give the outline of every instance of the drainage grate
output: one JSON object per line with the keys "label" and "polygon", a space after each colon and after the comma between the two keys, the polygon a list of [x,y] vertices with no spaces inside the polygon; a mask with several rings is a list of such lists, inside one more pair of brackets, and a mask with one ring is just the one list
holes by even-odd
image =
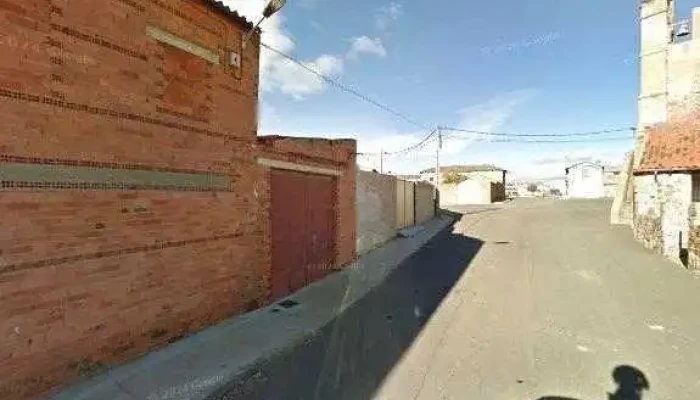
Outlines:
{"label": "drainage grate", "polygon": [[509,241],[496,241],[493,243],[501,245],[506,244],[511,244],[511,242]]}
{"label": "drainage grate", "polygon": [[299,302],[292,300],[285,300],[279,303],[278,304],[278,305],[286,309],[289,309],[299,305]]}

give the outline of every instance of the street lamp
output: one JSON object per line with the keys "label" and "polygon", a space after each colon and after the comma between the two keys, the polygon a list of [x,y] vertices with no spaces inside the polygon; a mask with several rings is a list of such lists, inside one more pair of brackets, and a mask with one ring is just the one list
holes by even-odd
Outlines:
{"label": "street lamp", "polygon": [[263,15],[251,30],[250,30],[243,36],[242,41],[242,47],[244,48],[252,35],[255,31],[265,19],[270,17],[279,11],[286,4],[286,0],[270,0],[269,2],[263,11]]}

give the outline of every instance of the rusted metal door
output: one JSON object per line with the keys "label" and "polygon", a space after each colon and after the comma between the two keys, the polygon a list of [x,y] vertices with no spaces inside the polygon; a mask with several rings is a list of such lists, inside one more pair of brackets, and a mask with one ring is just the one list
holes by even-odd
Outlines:
{"label": "rusted metal door", "polygon": [[335,262],[336,246],[336,220],[335,179],[327,176],[272,169],[271,176],[272,264],[272,299],[279,299],[326,275]]}

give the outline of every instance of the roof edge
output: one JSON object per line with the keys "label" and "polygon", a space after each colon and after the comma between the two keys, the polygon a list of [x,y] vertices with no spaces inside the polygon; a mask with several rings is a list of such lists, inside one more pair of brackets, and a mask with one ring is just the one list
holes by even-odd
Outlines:
{"label": "roof edge", "polygon": [[209,9],[225,17],[238,24],[244,28],[249,30],[254,28],[254,24],[241,15],[236,11],[232,9],[219,0],[191,0],[199,3],[203,5]]}
{"label": "roof edge", "polygon": [[313,137],[295,136],[291,136],[277,135],[274,134],[270,135],[263,135],[257,136],[258,141],[277,141],[281,140],[304,141],[314,141],[318,142],[339,143],[356,143],[356,139],[350,138],[335,138]]}
{"label": "roof edge", "polygon": [[696,172],[700,171],[700,166],[693,167],[670,167],[648,168],[639,168],[633,170],[633,175],[648,175],[658,173],[679,173]]}

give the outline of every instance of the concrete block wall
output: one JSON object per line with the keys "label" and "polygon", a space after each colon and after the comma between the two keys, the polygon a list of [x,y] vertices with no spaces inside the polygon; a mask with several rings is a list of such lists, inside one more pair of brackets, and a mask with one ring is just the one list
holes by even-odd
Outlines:
{"label": "concrete block wall", "polygon": [[397,201],[396,178],[392,176],[380,174],[374,172],[358,171],[356,196],[357,210],[357,255],[363,254],[383,244],[396,236],[396,215]]}
{"label": "concrete block wall", "polygon": [[[69,381],[96,367],[117,363],[258,305],[267,297],[269,268],[264,207],[257,199],[265,177],[255,163],[258,68],[258,47],[252,44],[243,52],[241,69],[226,64],[231,51],[239,51],[241,34],[250,27],[244,21],[211,8],[205,0],[4,0],[0,2],[0,186],[0,355],[0,399],[23,399]],[[170,35],[170,44],[156,38],[151,27]]]}
{"label": "concrete block wall", "polygon": [[434,186],[424,182],[420,182],[416,184],[415,197],[415,219],[416,224],[421,224],[435,217],[435,190]]}
{"label": "concrete block wall", "polygon": [[396,187],[395,186],[397,202],[396,212],[396,230],[415,225],[415,191],[416,187],[415,182],[407,181],[399,179],[395,179]]}
{"label": "concrete block wall", "polygon": [[458,185],[454,184],[444,184],[440,186],[440,192],[439,201],[441,206],[455,205],[459,205]]}
{"label": "concrete block wall", "polygon": [[424,223],[435,217],[434,185],[424,182],[416,183],[402,180],[390,175],[384,175],[373,172],[358,171],[356,200],[357,204],[357,248],[358,254],[363,254],[377,247],[396,236],[398,230],[410,226]]}

